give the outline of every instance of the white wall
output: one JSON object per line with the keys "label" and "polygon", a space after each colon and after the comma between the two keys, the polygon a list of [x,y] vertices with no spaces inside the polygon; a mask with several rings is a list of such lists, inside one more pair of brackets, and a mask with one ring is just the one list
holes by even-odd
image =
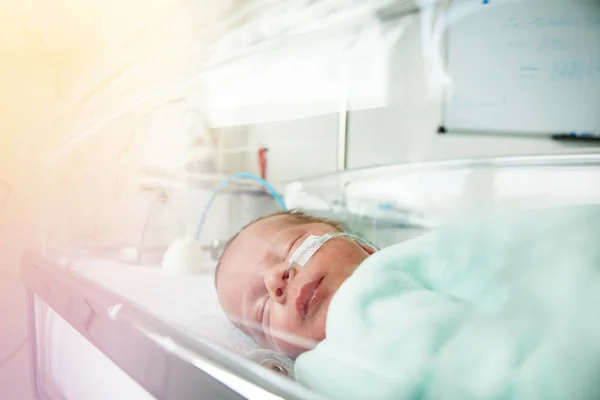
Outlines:
{"label": "white wall", "polygon": [[[305,178],[336,170],[336,153],[338,122],[338,116],[329,114],[291,121],[268,123],[249,127],[249,141],[255,145],[268,147],[268,178],[273,181],[286,180],[292,178]],[[250,153],[248,160],[250,170],[255,172],[257,167],[257,158],[255,154]]]}
{"label": "white wall", "polygon": [[[349,169],[383,164],[465,158],[479,158],[483,157],[600,151],[598,146],[564,144],[546,139],[456,134],[438,135],[437,130],[442,121],[442,105],[439,94],[431,90],[428,82],[432,66],[422,57],[420,17],[410,16],[411,21],[405,33],[396,43],[390,63],[391,93],[389,105],[384,108],[351,112],[349,123],[349,140],[348,163]],[[327,115],[302,120],[264,124],[251,127],[251,141],[272,148],[269,153],[270,173],[269,177],[274,180],[293,179],[336,171],[337,115]],[[303,149],[291,150],[300,143]],[[279,146],[290,146],[280,150]],[[255,168],[251,161],[250,168]]]}

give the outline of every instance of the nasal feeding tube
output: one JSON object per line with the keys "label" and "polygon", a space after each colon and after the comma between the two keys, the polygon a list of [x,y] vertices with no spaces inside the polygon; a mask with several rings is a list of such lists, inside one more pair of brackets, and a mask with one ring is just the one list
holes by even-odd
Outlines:
{"label": "nasal feeding tube", "polygon": [[322,236],[311,235],[303,241],[303,242],[294,252],[291,256],[286,271],[287,273],[295,263],[303,267],[318,250],[327,242],[333,238],[343,236],[352,239],[377,251],[380,249],[377,246],[367,240],[346,232],[336,232],[334,233],[326,234]]}

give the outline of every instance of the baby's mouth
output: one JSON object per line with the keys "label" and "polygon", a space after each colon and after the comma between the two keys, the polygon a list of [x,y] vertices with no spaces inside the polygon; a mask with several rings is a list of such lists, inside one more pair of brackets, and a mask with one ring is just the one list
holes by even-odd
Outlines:
{"label": "baby's mouth", "polygon": [[319,288],[322,281],[325,277],[322,277],[305,285],[301,288],[298,296],[296,299],[296,309],[301,318],[305,319],[311,309],[319,302],[322,292]]}

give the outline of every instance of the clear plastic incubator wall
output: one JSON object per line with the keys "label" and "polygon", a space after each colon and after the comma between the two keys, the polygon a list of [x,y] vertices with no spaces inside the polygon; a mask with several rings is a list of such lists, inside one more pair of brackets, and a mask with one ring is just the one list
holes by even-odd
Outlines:
{"label": "clear plastic incubator wall", "polygon": [[191,0],[171,6],[151,24],[126,39],[98,64],[84,72],[52,112],[54,141],[45,150],[38,169],[41,188],[39,246],[24,255],[23,272],[31,300],[31,335],[36,391],[41,399],[206,399],[210,398],[315,399],[332,396],[295,380],[293,359],[262,347],[227,320],[215,291],[215,267],[229,239],[253,220],[288,208],[340,221],[349,232],[383,248],[418,237],[465,213],[592,204],[600,205],[600,4],[596,1],[541,0],[279,1],[266,0],[216,2]]}

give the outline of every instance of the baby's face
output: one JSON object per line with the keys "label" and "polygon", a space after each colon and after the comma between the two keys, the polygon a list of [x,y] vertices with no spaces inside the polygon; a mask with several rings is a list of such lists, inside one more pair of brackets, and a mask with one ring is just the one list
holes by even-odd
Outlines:
{"label": "baby's face", "polygon": [[322,223],[303,223],[290,216],[283,215],[268,218],[255,223],[241,232],[231,245],[222,260],[218,278],[217,291],[221,305],[236,325],[246,331],[261,345],[294,357],[311,348],[325,337],[325,322],[329,303],[339,287],[373,251],[348,238],[340,237],[330,240],[312,256],[304,267],[294,266],[286,273],[291,254],[310,235],[321,235],[337,231],[332,226]]}

